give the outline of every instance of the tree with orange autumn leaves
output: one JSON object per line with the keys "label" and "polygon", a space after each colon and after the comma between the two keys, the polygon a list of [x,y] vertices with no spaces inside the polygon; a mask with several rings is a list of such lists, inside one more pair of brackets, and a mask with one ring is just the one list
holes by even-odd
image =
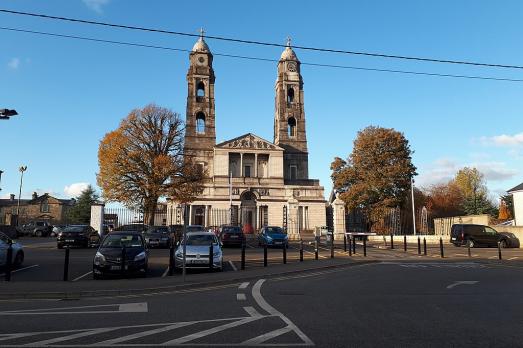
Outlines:
{"label": "tree with orange autumn leaves", "polygon": [[179,115],[165,108],[150,104],[141,109],[132,110],[128,116],[122,120],[118,128],[106,134],[100,143],[98,152],[99,172],[97,176],[97,183],[102,189],[102,196],[108,201],[115,201],[120,202],[127,206],[140,207],[144,210],[144,222],[150,225],[154,223],[154,212],[160,197],[167,197],[183,203],[192,201],[203,189],[203,182],[205,175],[201,170],[188,156],[184,156],[184,124]]}

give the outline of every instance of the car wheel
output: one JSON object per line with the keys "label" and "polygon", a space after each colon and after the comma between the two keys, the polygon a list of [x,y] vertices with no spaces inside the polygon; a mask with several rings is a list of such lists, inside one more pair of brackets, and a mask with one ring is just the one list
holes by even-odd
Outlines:
{"label": "car wheel", "polygon": [[21,266],[24,260],[24,255],[21,251],[17,253],[14,260],[14,265],[16,266]]}
{"label": "car wheel", "polygon": [[98,280],[102,278],[102,276],[98,274],[93,272],[93,278],[94,280]]}
{"label": "car wheel", "polygon": [[35,233],[36,237],[42,237],[42,231],[36,231]]}
{"label": "car wheel", "polygon": [[499,242],[500,248],[507,248],[508,246],[508,245],[507,241],[503,239],[504,240],[502,240]]}
{"label": "car wheel", "polygon": [[476,244],[473,239],[468,239],[467,242],[467,246],[471,248],[474,248]]}

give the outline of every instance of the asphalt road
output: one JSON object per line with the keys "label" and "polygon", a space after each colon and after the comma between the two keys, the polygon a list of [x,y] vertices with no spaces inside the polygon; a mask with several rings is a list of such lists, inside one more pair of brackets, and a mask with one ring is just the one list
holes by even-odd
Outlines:
{"label": "asphalt road", "polygon": [[[25,263],[12,274],[12,281],[57,281],[63,279],[65,250],[56,248],[55,238],[24,238],[19,240],[25,247]],[[395,243],[395,249],[391,250],[378,243],[374,244],[368,243],[367,256],[363,256],[363,247],[360,241],[356,248],[357,253],[351,256],[345,251],[342,243],[338,242],[334,252],[334,258],[345,258],[377,260],[410,260],[429,259],[441,259],[439,245],[427,245],[427,256],[417,254],[417,244],[408,244],[408,251],[404,252],[402,243]],[[92,262],[96,249],[70,249],[69,280],[77,282],[93,281],[92,276]],[[498,258],[498,252],[496,248],[475,248],[471,250],[471,258],[468,257],[467,249],[445,244],[444,249],[445,258],[464,260],[494,260]],[[148,277],[161,277],[167,275],[169,263],[169,249],[150,249]],[[258,246],[255,240],[249,240],[246,251],[246,268],[263,268],[263,249]],[[241,260],[241,249],[237,247],[226,247],[224,251],[224,272],[234,272],[240,270]],[[523,261],[523,249],[502,249],[503,260],[514,262]],[[283,250],[279,248],[268,248],[268,265],[283,264]],[[287,254],[287,264],[299,262],[299,253],[300,243],[291,241]],[[311,260],[315,258],[313,242],[306,241],[303,245],[303,256],[305,260]],[[330,247],[324,243],[319,245],[318,260],[327,259],[331,257]],[[200,271],[189,271],[189,275],[193,273],[207,272],[204,270]]]}
{"label": "asphalt road", "polygon": [[334,270],[263,280],[204,289],[180,291],[161,295],[139,296],[70,301],[0,301],[0,346],[17,346],[21,345],[73,347],[132,346],[254,346],[381,347],[521,347],[523,315],[521,308],[523,304],[523,268],[518,265],[455,261],[440,262],[423,260],[375,263]]}

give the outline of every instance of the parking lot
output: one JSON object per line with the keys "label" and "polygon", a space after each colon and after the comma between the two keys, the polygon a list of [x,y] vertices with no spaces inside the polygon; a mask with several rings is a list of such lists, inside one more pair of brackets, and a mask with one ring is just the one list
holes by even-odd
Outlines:
{"label": "parking lot", "polygon": [[[22,266],[12,272],[12,281],[63,281],[64,269],[65,250],[56,248],[56,240],[51,237],[44,238],[30,237],[25,237],[18,240],[24,247],[25,260]],[[350,253],[348,244],[346,252],[343,241],[336,241],[333,251],[329,243],[322,239],[318,247],[318,262],[331,258],[331,253],[335,258],[348,259],[361,259],[388,261],[430,259],[441,259],[441,252],[439,244],[427,244],[427,255],[424,255],[423,246],[419,255],[417,244],[408,244],[406,252],[402,242],[396,242],[393,250],[388,246],[382,243],[367,243],[366,256],[363,247],[362,241],[356,242],[356,253]],[[72,248],[70,252],[68,279],[74,282],[80,282],[93,281],[92,270],[93,258],[96,252],[95,248],[84,249]],[[450,260],[489,260],[496,261],[499,257],[497,248],[473,248],[469,257],[467,247],[458,247],[444,243],[444,258]],[[147,277],[152,278],[169,276],[169,249],[156,249],[149,249],[149,265]],[[258,245],[257,240],[251,235],[247,242],[245,256],[245,269],[264,268],[264,249]],[[241,247],[223,247],[223,272],[241,272]],[[300,262],[300,243],[296,241],[291,241],[286,252],[286,262],[290,264]],[[284,253],[282,248],[267,248],[267,266],[284,263]],[[502,249],[502,257],[504,261],[516,263],[523,260],[523,249]],[[312,237],[303,240],[303,260],[315,260],[315,243]],[[188,278],[194,273],[206,273],[207,269],[188,270]],[[179,270],[174,276],[179,275]]]}

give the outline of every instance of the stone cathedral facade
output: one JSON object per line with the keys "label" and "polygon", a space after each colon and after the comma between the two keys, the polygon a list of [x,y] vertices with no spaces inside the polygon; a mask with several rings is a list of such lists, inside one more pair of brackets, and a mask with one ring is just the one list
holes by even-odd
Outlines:
{"label": "stone cathedral facade", "polygon": [[[213,226],[230,223],[243,225],[245,231],[257,231],[265,225],[285,227],[291,236],[326,224],[326,203],[323,189],[318,180],[309,178],[303,83],[299,61],[289,42],[278,63],[275,91],[274,139],[272,143],[252,133],[245,134],[221,143],[216,144],[215,111],[213,56],[203,37],[199,37],[189,56],[190,66],[187,75],[188,88],[186,118],[185,153],[190,156],[208,173],[203,192],[189,207],[190,224]],[[175,208],[178,202],[169,201]]]}

